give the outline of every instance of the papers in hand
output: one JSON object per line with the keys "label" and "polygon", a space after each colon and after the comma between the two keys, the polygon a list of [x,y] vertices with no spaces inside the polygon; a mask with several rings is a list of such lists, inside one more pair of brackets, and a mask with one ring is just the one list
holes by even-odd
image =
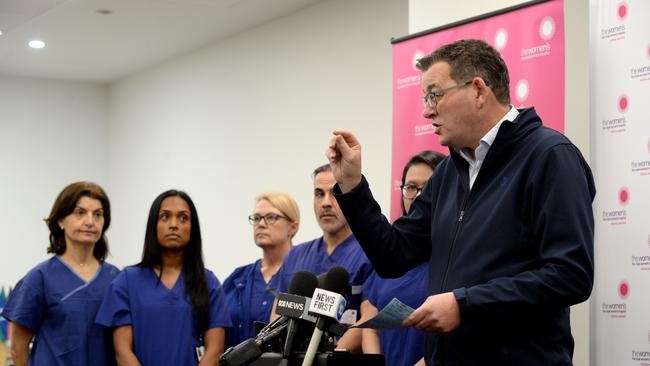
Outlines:
{"label": "papers in hand", "polygon": [[351,327],[352,328],[362,328],[385,329],[392,329],[401,328],[402,321],[408,317],[414,310],[414,309],[403,303],[396,298],[393,298],[376,316],[361,324]]}

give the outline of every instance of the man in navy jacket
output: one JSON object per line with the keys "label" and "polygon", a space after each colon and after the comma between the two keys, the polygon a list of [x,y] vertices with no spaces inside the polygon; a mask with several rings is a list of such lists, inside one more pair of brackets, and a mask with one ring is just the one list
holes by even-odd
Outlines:
{"label": "man in navy jacket", "polygon": [[391,225],[381,213],[361,172],[361,147],[355,136],[347,131],[335,131],[327,152],[336,179],[335,196],[353,232],[377,271],[382,277],[397,277],[426,260],[430,266],[429,297],[402,324],[427,331],[426,365],[572,365],[573,343],[570,327],[569,306],[587,300],[593,286],[593,218],[592,205],[595,189],[591,171],[578,149],[563,135],[544,126],[533,108],[518,110],[510,105],[508,70],[498,52],[481,40],[461,40],[442,47],[418,62],[422,77],[424,116],[431,119],[441,144],[450,147],[450,157],[441,163],[419,197],[414,202],[410,214]]}

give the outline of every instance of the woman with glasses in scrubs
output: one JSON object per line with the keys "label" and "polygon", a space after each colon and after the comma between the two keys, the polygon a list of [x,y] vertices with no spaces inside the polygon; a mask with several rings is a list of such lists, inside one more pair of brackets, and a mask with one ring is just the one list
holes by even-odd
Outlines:
{"label": "woman with glasses in scrubs", "polygon": [[[384,279],[373,273],[366,283],[363,292],[365,299],[366,318],[373,317],[395,297],[412,308],[417,308],[427,299],[429,272],[428,263],[424,262],[401,277],[394,279]],[[393,330],[379,330],[366,328],[362,329],[362,348],[364,353],[383,353],[386,359],[386,365],[395,366],[401,366],[424,365],[424,339],[425,333],[411,327]],[[436,166],[446,157],[442,154],[431,151],[423,151],[411,157],[403,169],[401,190],[403,215],[407,215],[413,202],[419,195],[433,173]]]}
{"label": "woman with glasses in scrubs", "polygon": [[[37,365],[115,365],[115,361],[110,331],[94,323],[95,316],[107,289],[120,270],[105,261],[109,251],[105,233],[110,226],[111,214],[109,199],[101,187],[91,182],[77,182],[66,186],[56,199],[49,215],[45,220],[50,232],[47,253],[54,253],[53,257],[37,265],[22,278],[11,293],[1,315],[12,322],[11,353],[15,366]],[[30,343],[33,339],[33,344],[30,351]]]}
{"label": "woman with glasses in scrubs", "polygon": [[156,365],[218,365],[218,358],[224,349],[225,328],[231,324],[222,287],[215,275],[204,267],[200,226],[196,208],[190,197],[182,191],[170,190],[159,195],[151,206],[147,223],[142,260],[137,265],[125,268],[113,281],[96,317],[96,322],[113,329],[113,341],[118,364],[151,366]]}
{"label": "woman with glasses in scrubs", "polygon": [[255,207],[248,219],[253,228],[253,238],[255,243],[262,251],[262,258],[254,262],[236,269],[224,282],[224,290],[227,296],[230,315],[233,323],[232,327],[227,329],[226,347],[230,347],[238,344],[247,339],[255,336],[254,321],[265,322],[269,320],[274,298],[267,288],[277,288],[278,284],[277,272],[282,265],[284,258],[292,246],[292,240],[299,228],[300,217],[298,205],[292,197],[285,193],[268,193],[257,197]]}

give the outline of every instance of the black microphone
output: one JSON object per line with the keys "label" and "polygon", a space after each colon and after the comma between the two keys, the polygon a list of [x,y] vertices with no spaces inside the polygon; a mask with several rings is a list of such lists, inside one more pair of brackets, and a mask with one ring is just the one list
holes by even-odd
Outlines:
{"label": "black microphone", "polygon": [[[316,287],[318,281],[315,275],[309,272],[303,271],[298,271],[293,274],[289,288],[289,293],[279,293],[277,299],[276,314],[282,315],[267,326],[254,338],[249,339],[227,350],[222,355],[219,360],[222,366],[234,365],[242,365],[248,362],[253,361],[260,357],[263,353],[261,347],[268,343],[287,329],[287,341],[285,341],[285,348],[287,355],[290,354],[294,337],[297,327],[297,321],[294,319],[305,319],[313,322],[315,318],[307,313],[310,299],[306,296],[310,296]],[[285,352],[283,349],[283,356]]]}
{"label": "black microphone", "polygon": [[342,293],[345,293],[349,286],[349,274],[345,268],[337,266],[332,268],[326,274],[323,288],[315,288],[309,308],[309,312],[317,314],[317,321],[307,350],[303,361],[302,366],[311,366],[317,351],[324,330],[329,319],[339,320],[346,308],[347,302]]}
{"label": "black microphone", "polygon": [[[324,272],[317,276],[318,281],[318,285],[317,288],[319,288],[324,289],[326,285],[326,279],[329,272]],[[344,290],[339,293],[349,302],[350,301],[351,293],[351,286],[348,282],[345,286]],[[337,276],[344,276],[344,274],[342,274],[341,270],[345,270],[345,268],[340,266],[332,267],[338,269],[334,271],[339,271],[339,275],[334,275]],[[349,276],[348,274],[348,278],[349,280]],[[343,284],[338,284],[341,285]]]}
{"label": "black microphone", "polygon": [[305,318],[309,304],[309,297],[318,285],[318,279],[314,274],[306,271],[298,271],[293,274],[289,287],[289,294],[279,294],[276,306],[276,314],[283,316],[289,317],[285,344],[282,351],[282,361],[278,364],[281,366],[287,364],[292,351],[294,341],[294,337],[298,329],[298,319]]}
{"label": "black microphone", "polygon": [[262,354],[262,346],[266,344],[271,340],[280,335],[288,326],[288,318],[278,318],[266,327],[254,338],[250,338],[228,349],[220,356],[219,361],[221,366],[236,366],[243,365],[251,361],[258,359]]}

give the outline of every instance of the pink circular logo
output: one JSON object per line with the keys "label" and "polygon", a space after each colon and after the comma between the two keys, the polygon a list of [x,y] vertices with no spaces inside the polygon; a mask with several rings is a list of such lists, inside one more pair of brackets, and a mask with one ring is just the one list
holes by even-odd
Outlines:
{"label": "pink circular logo", "polygon": [[413,70],[418,71],[417,65],[419,60],[424,57],[424,52],[420,50],[416,50],[413,55],[412,58],[411,67],[412,65]]}
{"label": "pink circular logo", "polygon": [[618,108],[621,113],[625,113],[627,110],[629,106],[629,100],[627,96],[625,95],[621,95],[618,100]]}
{"label": "pink circular logo", "polygon": [[497,50],[502,51],[506,46],[508,42],[508,33],[506,29],[505,28],[501,28],[496,31],[496,32],[494,36],[494,46]]}
{"label": "pink circular logo", "polygon": [[525,79],[521,79],[516,83],[515,90],[515,96],[517,101],[521,103],[525,102],[527,99],[529,95],[530,91],[530,86],[527,80]]}
{"label": "pink circular logo", "polygon": [[617,10],[617,15],[620,20],[625,20],[626,17],[628,12],[627,5],[626,3],[622,2],[623,3],[619,3]]}
{"label": "pink circular logo", "polygon": [[545,16],[541,21],[539,27],[539,33],[540,37],[544,40],[548,40],[552,39],[556,29],[555,22],[553,18],[549,16]]}
{"label": "pink circular logo", "polygon": [[620,189],[619,194],[619,202],[624,205],[627,204],[627,203],[629,199],[629,192],[627,188],[628,187],[624,187]]}
{"label": "pink circular logo", "polygon": [[630,290],[629,285],[627,281],[623,280],[624,281],[621,281],[618,288],[619,294],[619,295],[622,299],[626,299],[629,295]]}

